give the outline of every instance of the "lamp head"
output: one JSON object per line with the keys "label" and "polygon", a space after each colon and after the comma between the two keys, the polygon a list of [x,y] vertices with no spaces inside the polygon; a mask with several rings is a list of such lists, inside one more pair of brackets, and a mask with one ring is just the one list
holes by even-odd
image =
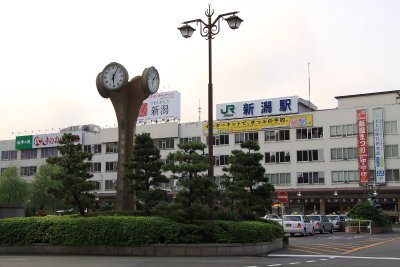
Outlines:
{"label": "lamp head", "polygon": [[226,20],[228,24],[231,29],[238,29],[240,26],[241,22],[243,22],[243,20],[237,16],[235,15],[233,15],[226,19]]}
{"label": "lamp head", "polygon": [[181,33],[184,38],[189,38],[194,34],[192,33],[196,30],[194,28],[187,24],[184,25],[178,28],[179,29]]}

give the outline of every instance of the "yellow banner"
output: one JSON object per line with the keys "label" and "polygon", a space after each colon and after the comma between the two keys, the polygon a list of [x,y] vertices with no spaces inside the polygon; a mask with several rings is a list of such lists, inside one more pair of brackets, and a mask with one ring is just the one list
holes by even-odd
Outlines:
{"label": "yellow banner", "polygon": [[[313,118],[311,114],[303,114],[305,115],[283,116],[269,117],[263,118],[242,120],[232,121],[218,121],[213,123],[213,134],[223,133],[244,132],[254,131],[258,131],[263,129],[274,128],[293,128],[308,127],[312,127]],[[204,133],[207,134],[208,132],[208,124],[204,124],[203,127]]]}

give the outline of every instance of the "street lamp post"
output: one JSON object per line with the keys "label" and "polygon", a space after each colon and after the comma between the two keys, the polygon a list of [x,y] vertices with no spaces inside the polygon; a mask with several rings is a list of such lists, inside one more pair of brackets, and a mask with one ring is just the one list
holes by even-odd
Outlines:
{"label": "street lamp post", "polygon": [[[212,17],[215,11],[210,9],[210,3],[208,8],[205,12],[205,14],[208,18],[208,23],[205,23],[202,19],[197,19],[183,22],[184,25],[178,28],[184,38],[190,38],[195,30],[195,29],[188,24],[195,23],[200,26],[200,33],[202,37],[205,37],[208,42],[209,73],[208,94],[208,160],[209,166],[208,173],[209,177],[214,177],[214,169],[213,146],[213,95],[212,72],[212,42],[213,36],[218,34],[220,30],[220,18],[225,19],[231,29],[238,29],[240,25],[243,20],[239,18],[236,14],[239,13],[238,11],[226,13],[217,16],[217,17],[212,23]],[[225,17],[230,16],[227,18]]]}

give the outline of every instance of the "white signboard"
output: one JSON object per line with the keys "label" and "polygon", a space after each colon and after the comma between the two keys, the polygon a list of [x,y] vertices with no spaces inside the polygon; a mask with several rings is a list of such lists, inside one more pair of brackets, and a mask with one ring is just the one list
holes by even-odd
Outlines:
{"label": "white signboard", "polygon": [[217,116],[217,120],[237,119],[242,118],[249,118],[256,117],[273,115],[296,114],[298,113],[298,96],[290,96],[288,97],[274,98],[268,99],[256,100],[221,104],[217,104],[216,111]]}
{"label": "white signboard", "polygon": [[142,122],[152,120],[181,119],[180,108],[180,93],[177,91],[168,91],[170,92],[165,92],[153,94],[148,97],[143,103],[140,109],[137,123],[138,122]]}
{"label": "white signboard", "polygon": [[[60,145],[59,143],[64,133],[52,133],[50,134],[32,135],[32,148],[55,147]],[[75,140],[74,144],[82,144],[82,131],[77,131],[75,132],[71,132],[71,134],[79,136],[79,140]]]}
{"label": "white signboard", "polygon": [[384,124],[383,119],[383,108],[379,107],[380,108],[375,108],[373,109],[374,131],[374,137],[375,159],[375,166],[376,182],[380,184],[384,184],[386,182],[385,179],[385,166],[384,151],[383,128]]}

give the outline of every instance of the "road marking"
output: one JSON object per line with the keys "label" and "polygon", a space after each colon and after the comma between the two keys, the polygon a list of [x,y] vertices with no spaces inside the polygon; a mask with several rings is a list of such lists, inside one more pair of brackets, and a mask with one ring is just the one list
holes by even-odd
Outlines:
{"label": "road marking", "polygon": [[329,259],[327,259],[318,259],[321,261],[325,261]]}
{"label": "road marking", "polygon": [[313,253],[317,255],[321,255],[322,254],[317,252],[306,250],[296,248],[288,247],[289,250],[301,251],[302,252]]}
{"label": "road marking", "polygon": [[348,251],[347,249],[333,248],[335,247],[328,246],[324,246],[318,245],[318,247],[314,246],[309,246],[304,248],[311,249],[313,251],[325,251],[332,252],[332,250],[340,252],[341,251]]}
{"label": "road marking", "polygon": [[286,254],[270,254],[267,256],[272,257],[303,257],[314,258],[318,257],[330,258],[334,259],[335,258],[356,259],[362,259],[381,260],[400,260],[400,258],[388,257],[369,257],[355,256],[351,256],[331,255],[321,255],[323,254],[317,255],[306,255]]}
{"label": "road marking", "polygon": [[315,260],[310,260],[306,261],[308,263],[312,263],[317,261]]}
{"label": "road marking", "polygon": [[293,263],[288,263],[291,265],[301,264],[301,262],[291,262]]}
{"label": "road marking", "polygon": [[389,242],[394,240],[396,239],[388,239],[390,240],[385,240],[380,242],[371,244],[358,247],[355,248],[344,253],[342,254],[348,254],[359,250],[368,248],[383,244],[387,242]]}
{"label": "road marking", "polygon": [[272,264],[270,265],[266,265],[270,267],[277,266],[281,266],[283,264]]}

